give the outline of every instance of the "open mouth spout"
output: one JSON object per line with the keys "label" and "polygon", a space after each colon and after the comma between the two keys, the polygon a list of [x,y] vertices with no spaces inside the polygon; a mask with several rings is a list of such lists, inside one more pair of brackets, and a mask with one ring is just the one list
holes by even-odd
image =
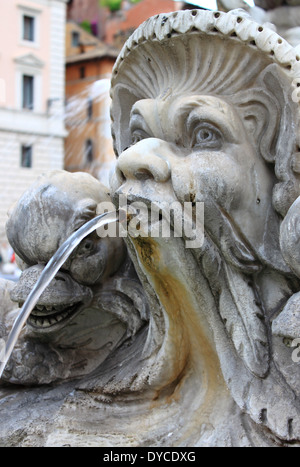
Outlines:
{"label": "open mouth spout", "polygon": [[[40,297],[39,301],[31,313],[27,321],[28,326],[35,331],[52,331],[57,330],[62,327],[80,311],[83,305],[88,305],[92,300],[93,294],[89,287],[82,285],[77,282],[66,272],[60,271]],[[43,271],[43,266],[37,265],[27,269],[23,272],[18,283],[11,291],[11,299],[22,307],[32,289],[35,285]]]}
{"label": "open mouth spout", "polygon": [[32,327],[38,329],[48,329],[53,327],[66,321],[70,318],[74,316],[81,307],[82,303],[80,302],[73,305],[68,304],[64,305],[55,305],[51,306],[37,305],[32,311],[28,319],[28,324]]}

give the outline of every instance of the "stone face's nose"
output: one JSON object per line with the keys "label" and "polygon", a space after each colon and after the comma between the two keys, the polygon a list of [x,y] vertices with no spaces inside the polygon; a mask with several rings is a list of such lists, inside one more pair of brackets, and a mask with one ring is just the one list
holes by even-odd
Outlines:
{"label": "stone face's nose", "polygon": [[168,157],[170,151],[168,143],[154,138],[148,138],[136,144],[123,152],[119,157],[116,168],[117,176],[120,181],[126,179],[147,180],[152,179],[156,182],[164,183],[168,181],[171,175],[170,162],[169,164]]}

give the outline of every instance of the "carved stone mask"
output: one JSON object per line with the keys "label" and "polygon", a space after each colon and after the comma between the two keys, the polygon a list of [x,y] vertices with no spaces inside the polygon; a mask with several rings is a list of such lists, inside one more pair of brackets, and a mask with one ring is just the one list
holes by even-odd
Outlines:
{"label": "carved stone mask", "polygon": [[[165,337],[161,346],[169,351],[164,356],[167,368],[163,376],[156,370],[155,385],[161,379],[172,381],[190,364],[199,366],[211,381],[211,391],[219,376],[211,372],[212,365],[220,365],[222,374],[236,402],[257,423],[268,427],[277,436],[288,440],[300,436],[300,423],[287,421],[299,419],[298,408],[291,402],[289,414],[282,418],[283,408],[275,407],[267,393],[282,370],[274,367],[271,332],[272,322],[292,294],[297,280],[283,256],[280,245],[280,226],[293,201],[299,196],[299,180],[297,162],[299,107],[292,98],[300,69],[296,52],[275,33],[256,24],[239,10],[226,14],[195,10],[153,17],[137,30],[125,45],[114,68],[112,84],[112,114],[115,149],[119,157],[116,170],[111,183],[115,203],[120,194],[125,194],[130,202],[141,200],[149,206],[153,203],[164,211],[173,201],[204,203],[205,240],[202,247],[191,251],[184,250],[182,239],[129,238],[128,243],[137,269],[152,298],[158,297],[161,321],[152,313],[152,321],[165,330]],[[291,378],[294,393],[300,396],[297,378]],[[222,392],[220,384],[212,399],[216,400],[218,391]],[[290,397],[287,386],[285,401]],[[264,380],[264,390],[258,389]]]}

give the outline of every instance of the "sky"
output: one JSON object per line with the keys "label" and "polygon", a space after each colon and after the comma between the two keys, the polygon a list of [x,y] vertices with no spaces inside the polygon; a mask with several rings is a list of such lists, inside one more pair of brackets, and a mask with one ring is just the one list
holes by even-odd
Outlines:
{"label": "sky", "polygon": [[[216,0],[184,0],[195,5],[198,5],[205,8],[215,10],[213,9],[217,9],[217,7]],[[252,0],[243,0],[251,6],[254,6],[254,1]]]}

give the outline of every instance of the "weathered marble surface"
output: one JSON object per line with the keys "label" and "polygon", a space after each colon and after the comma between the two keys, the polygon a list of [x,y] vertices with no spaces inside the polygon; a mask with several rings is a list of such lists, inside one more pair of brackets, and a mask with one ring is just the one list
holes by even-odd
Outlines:
{"label": "weathered marble surface", "polygon": [[[228,13],[195,10],[157,16],[150,19],[135,32],[125,45],[115,65],[112,83],[112,127],[118,163],[111,182],[111,196],[117,206],[120,194],[126,195],[129,202],[143,201],[149,206],[152,202],[165,213],[173,202],[204,203],[204,244],[194,249],[186,249],[185,238],[155,238],[144,236],[126,239],[128,251],[142,285],[149,314],[131,338],[116,346],[93,371],[56,387],[25,389],[2,388],[0,403],[9,422],[1,425],[0,438],[2,444],[61,446],[300,446],[299,364],[293,361],[291,341],[298,333],[299,286],[298,235],[299,203],[299,103],[293,97],[300,81],[300,64],[297,52],[271,29],[260,26],[239,10]],[[38,401],[38,407],[50,406],[49,414],[38,420],[34,407]],[[141,224],[151,230],[157,226],[146,224],[141,217]]]}

